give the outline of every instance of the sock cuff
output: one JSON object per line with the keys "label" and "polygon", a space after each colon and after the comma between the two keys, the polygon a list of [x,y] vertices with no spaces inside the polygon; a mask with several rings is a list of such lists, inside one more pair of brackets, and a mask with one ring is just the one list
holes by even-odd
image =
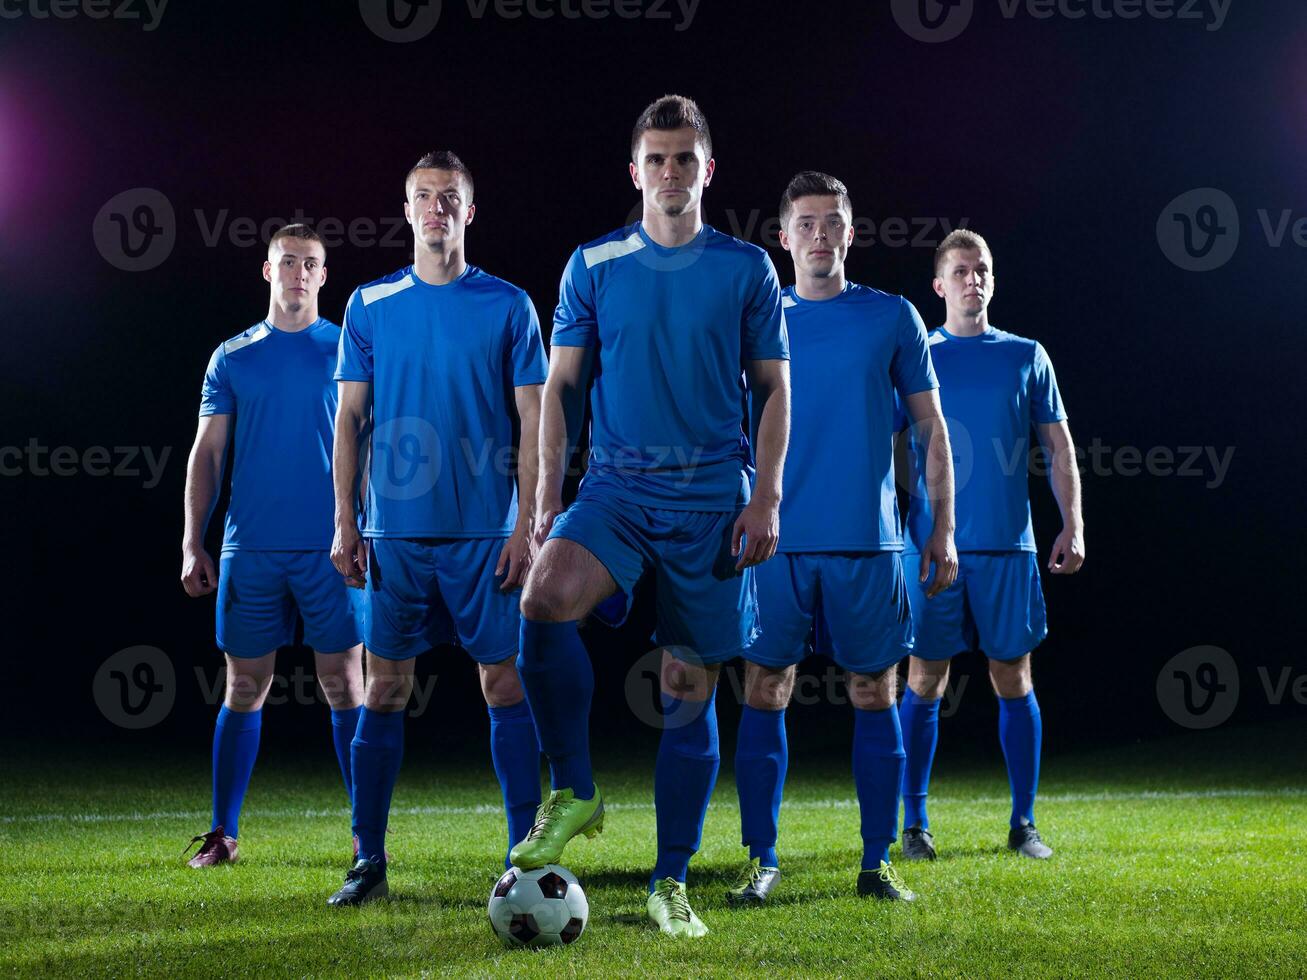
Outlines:
{"label": "sock cuff", "polygon": [[366,738],[374,738],[378,736],[396,736],[403,731],[404,711],[386,712],[374,711],[363,707],[359,725],[358,734]]}
{"label": "sock cuff", "polygon": [[903,697],[903,706],[906,707],[910,705],[914,707],[919,707],[924,710],[938,710],[939,705],[941,704],[942,698],[929,699],[923,698],[916,693],[910,686],[905,685],[905,689]]}
{"label": "sock cuff", "polygon": [[497,722],[503,722],[521,719],[531,719],[529,705],[525,699],[513,705],[501,706],[487,704],[487,710],[490,717]]}
{"label": "sock cuff", "polygon": [[240,731],[247,731],[261,728],[262,709],[248,712],[241,712],[232,710],[224,704],[220,710],[217,723],[227,730]]}
{"label": "sock cuff", "polygon": [[901,725],[896,705],[883,709],[854,709],[855,723],[855,739],[871,747],[875,747],[893,754],[904,752]]}
{"label": "sock cuff", "polygon": [[786,712],[786,708],[774,709],[759,709],[744,703],[741,707],[741,714],[742,722],[746,719],[751,719],[757,722],[766,721],[770,722],[779,718],[783,719]]}
{"label": "sock cuff", "polygon": [[1015,698],[998,698],[999,704],[1001,710],[1021,710],[1023,707],[1032,713],[1038,710],[1038,703],[1033,687],[1026,695]]}
{"label": "sock cuff", "polygon": [[345,727],[349,725],[357,725],[358,720],[364,708],[360,705],[349,709],[331,709],[331,716],[333,725],[340,727]]}

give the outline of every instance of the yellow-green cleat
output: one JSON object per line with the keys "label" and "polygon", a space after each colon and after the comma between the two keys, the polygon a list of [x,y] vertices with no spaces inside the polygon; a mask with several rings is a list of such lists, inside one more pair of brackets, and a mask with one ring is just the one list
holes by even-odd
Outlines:
{"label": "yellow-green cleat", "polygon": [[697,938],[707,935],[709,930],[691,909],[684,884],[668,876],[656,883],[655,890],[648,896],[647,909],[650,918],[658,927],[662,933],[678,937]]}
{"label": "yellow-green cleat", "polygon": [[532,870],[559,863],[564,847],[573,838],[581,834],[588,838],[602,832],[604,819],[604,809],[601,795],[596,787],[593,798],[587,800],[577,799],[571,789],[553,790],[537,811],[535,823],[524,839],[516,844],[510,851],[510,863],[522,870]]}

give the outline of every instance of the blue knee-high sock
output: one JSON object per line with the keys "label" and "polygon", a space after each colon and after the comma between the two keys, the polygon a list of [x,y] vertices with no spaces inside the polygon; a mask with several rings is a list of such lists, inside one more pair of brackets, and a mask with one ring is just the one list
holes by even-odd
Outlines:
{"label": "blue knee-high sock", "polygon": [[332,733],[335,751],[348,797],[352,804],[352,794],[353,786],[350,763],[351,743],[356,733],[363,708],[359,706],[351,709],[331,710]]}
{"label": "blue knee-high sock", "polygon": [[904,694],[900,710],[901,725],[906,749],[906,764],[902,790],[904,814],[903,827],[928,829],[927,799],[930,776],[938,740],[940,699],[924,700],[909,687]]}
{"label": "blue knee-high sock", "polygon": [[664,723],[655,770],[655,802],[657,833],[657,861],[649,883],[651,892],[657,881],[670,877],[684,883],[690,859],[699,848],[704,820],[720,763],[714,691],[705,702],[682,701],[664,693],[661,697]]}
{"label": "blue knee-high sock", "polygon": [[[540,751],[535,729],[527,703],[523,701],[511,706],[488,705],[492,762],[501,787],[507,819],[509,848],[525,838],[532,825],[541,800],[540,781]],[[505,867],[511,866],[506,856]]]}
{"label": "blue knee-high sock", "polygon": [[853,753],[853,769],[860,811],[863,846],[862,870],[875,870],[882,861],[888,862],[890,846],[896,838],[896,828],[905,757],[897,705],[891,705],[887,710],[854,710],[855,722]]}
{"label": "blue knee-high sock", "polygon": [[359,856],[385,862],[385,837],[392,794],[402,762],[404,743],[404,711],[378,712],[364,707],[351,747],[351,768],[353,779],[353,831],[359,839]]}
{"label": "blue knee-high sock", "polygon": [[593,799],[594,787],[589,748],[589,714],[594,685],[593,669],[575,622],[549,623],[522,619],[518,670],[539,738],[539,746],[549,759],[552,788],[557,789],[571,788],[578,799]]}
{"label": "blue knee-high sock", "polygon": [[1034,822],[1033,813],[1039,775],[1042,732],[1041,713],[1033,690],[1023,697],[1011,699],[999,698],[999,736],[1007,767],[1013,802],[1010,823],[1011,828]]}
{"label": "blue knee-high sock", "polygon": [[236,712],[224,705],[220,710],[215,726],[212,748],[212,764],[213,830],[222,825],[226,836],[239,837],[239,816],[257,755],[260,737],[262,711]]}
{"label": "blue knee-high sock", "polygon": [[746,705],[742,708],[735,759],[735,772],[740,806],[742,843],[749,848],[750,858],[758,858],[763,867],[778,867],[776,845],[778,833],[778,821],[788,763],[788,751],[785,726],[785,710],[759,710]]}

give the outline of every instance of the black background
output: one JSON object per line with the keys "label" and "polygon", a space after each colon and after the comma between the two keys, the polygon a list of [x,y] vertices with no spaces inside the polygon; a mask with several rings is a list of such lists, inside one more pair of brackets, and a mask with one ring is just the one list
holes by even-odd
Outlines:
{"label": "black background", "polygon": [[[469,260],[526,288],[547,322],[569,251],[630,220],[639,202],[626,173],[629,128],[646,102],[670,90],[696,97],[712,123],[718,170],[705,202],[708,222],[759,243],[785,183],[797,169],[824,169],[846,180],[860,218],[926,220],[932,241],[964,218],[993,244],[998,280],[993,322],[1042,341],[1053,359],[1080,445],[1236,448],[1220,487],[1201,477],[1085,473],[1088,562],[1079,577],[1045,580],[1052,634],[1035,660],[1050,747],[1176,731],[1157,703],[1157,673],[1175,653],[1205,643],[1231,651],[1244,684],[1236,722],[1274,720],[1302,708],[1268,704],[1257,670],[1301,672],[1301,446],[1295,437],[1302,397],[1304,249],[1267,244],[1256,210],[1307,216],[1307,13],[1300,3],[1236,0],[1218,32],[1197,21],[1005,16],[996,2],[978,0],[970,27],[949,43],[921,44],[898,27],[887,2],[765,4],[702,0],[687,30],[672,20],[474,18],[465,2],[446,0],[438,27],[415,44],[388,43],[369,31],[356,3],[170,4],[152,32],[138,20],[34,18],[27,0],[0,23],[0,336],[4,446],[146,446],[170,452],[162,478],[12,475],[0,478],[5,530],[4,599],[9,688],[4,719],[12,734],[91,737],[126,751],[205,743],[212,723],[193,669],[216,670],[211,599],[189,601],[178,586],[183,481],[203,369],[214,346],[265,315],[261,243],[205,242],[204,229],[239,218],[392,219],[401,213],[403,174],[426,149],[454,148],[476,175],[478,215],[469,235]],[[92,700],[92,676],[111,653],[138,644],[160,648],[177,668],[176,706],[161,724],[130,734],[109,723]],[[1242,242],[1231,261],[1211,273],[1183,272],[1163,254],[1154,228],[1169,200],[1201,186],[1228,192],[1242,216]],[[110,266],[91,237],[96,212],[116,194],[140,186],[161,190],[176,212],[177,243],[162,265],[134,274]],[[878,242],[850,251],[849,277],[910,297],[933,326],[944,314],[930,287],[931,249]],[[643,733],[621,694],[627,668],[648,646],[638,623],[623,632],[590,631],[599,678],[595,731],[605,738]],[[484,726],[484,710],[466,656],[441,649],[421,661],[442,683],[422,741],[432,745]],[[351,289],[409,262],[406,230],[395,248],[350,241],[330,250],[321,312],[338,322]],[[985,740],[995,712],[976,661],[959,661],[976,675],[953,726]],[[842,737],[845,709],[819,704],[795,709],[792,737]],[[1045,552],[1060,524],[1047,487],[1032,481],[1037,539]],[[277,728],[321,731],[320,708],[290,705]],[[787,255],[771,251],[783,281],[793,281]],[[283,670],[309,661],[302,650],[281,655]],[[215,516],[209,539],[216,556],[222,521]],[[723,728],[735,711],[723,697]]]}

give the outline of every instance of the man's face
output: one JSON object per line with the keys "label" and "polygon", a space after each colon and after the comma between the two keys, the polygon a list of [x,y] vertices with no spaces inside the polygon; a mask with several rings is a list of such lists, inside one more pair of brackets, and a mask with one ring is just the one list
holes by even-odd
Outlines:
{"label": "man's face", "polygon": [[837,277],[843,270],[846,257],[854,236],[852,215],[841,207],[840,197],[834,195],[811,195],[795,199],[785,228],[781,230],[780,239],[782,247],[791,253],[797,273],[817,278]]}
{"label": "man's face", "polygon": [[706,159],[694,129],[687,127],[676,130],[648,130],[642,135],[635,160],[629,167],[634,186],[642,191],[645,210],[669,216],[676,216],[698,210],[703,190],[710,183],[716,161]]}
{"label": "man's face", "polygon": [[986,311],[994,293],[995,282],[992,270],[992,259],[988,252],[977,249],[957,248],[946,253],[933,283],[936,293],[945,300],[947,308],[970,316],[977,316]]}
{"label": "man's face", "polygon": [[319,291],[326,279],[325,250],[320,242],[291,237],[284,237],[276,241],[271,247],[263,268],[264,279],[271,284],[273,302],[291,314],[316,304]]}
{"label": "man's face", "polygon": [[447,248],[461,246],[466,226],[472,222],[476,206],[471,202],[466,183],[457,172],[440,169],[423,169],[415,172],[409,180],[405,205],[405,216],[412,230],[416,242],[431,248]]}

